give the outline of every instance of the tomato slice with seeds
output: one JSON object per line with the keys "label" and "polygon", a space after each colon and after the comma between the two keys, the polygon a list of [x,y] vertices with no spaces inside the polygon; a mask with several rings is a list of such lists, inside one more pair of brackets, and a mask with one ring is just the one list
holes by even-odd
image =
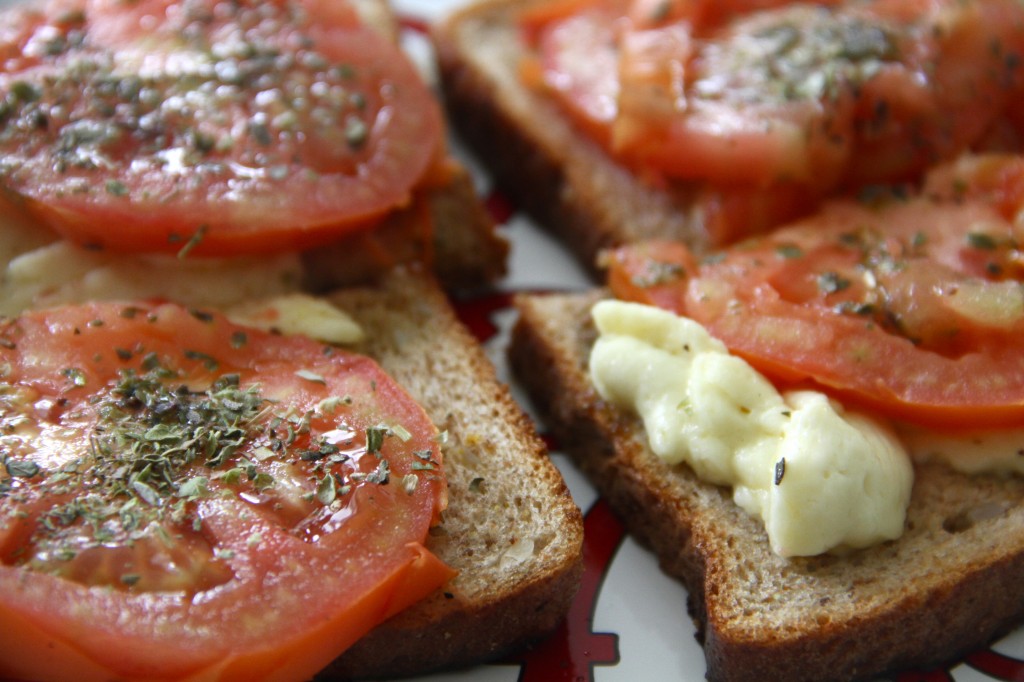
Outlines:
{"label": "tomato slice with seeds", "polygon": [[28,313],[0,325],[0,438],[3,442],[0,497],[0,676],[27,679],[306,679],[378,623],[444,584],[454,573],[422,546],[428,532],[447,502],[437,431],[419,405],[370,359],[306,339],[265,333],[174,305],[104,303]]}
{"label": "tomato slice with seeds", "polygon": [[[895,418],[942,427],[1020,425],[1024,419],[1024,355],[1019,340],[1024,332],[1024,261],[1020,256],[1021,224],[1005,214],[1006,206],[987,201],[1008,194],[995,188],[996,178],[1019,187],[1020,159],[990,160],[958,165],[956,198],[943,198],[940,190],[949,181],[949,169],[938,170],[928,182],[935,195],[880,200],[876,203],[833,202],[818,213],[765,237],[743,242],[702,261],[680,244],[646,244],[620,249],[610,259],[609,283],[619,297],[662,306],[702,323],[732,350],[779,383],[811,382],[836,395]],[[978,169],[980,179],[972,184],[970,168]]]}
{"label": "tomato slice with seeds", "polygon": [[369,226],[410,199],[410,192],[432,167],[441,151],[441,116],[437,103],[404,53],[374,29],[362,25],[348,2],[320,0],[222,3],[215,0],[144,0],[128,5],[110,0],[82,0],[8,11],[0,52],[8,56],[0,72],[0,154],[0,182],[23,199],[31,212],[66,237],[86,246],[122,251],[177,252],[185,248],[198,255],[265,253],[308,247]]}

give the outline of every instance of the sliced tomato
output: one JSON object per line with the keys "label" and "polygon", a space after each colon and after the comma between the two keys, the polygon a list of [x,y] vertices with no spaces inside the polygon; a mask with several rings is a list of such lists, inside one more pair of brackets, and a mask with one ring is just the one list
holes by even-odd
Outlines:
{"label": "sliced tomato", "polygon": [[370,359],[300,337],[279,336],[233,325],[221,317],[175,307],[107,303],[29,313],[0,325],[0,422],[3,440],[0,501],[0,676],[33,680],[90,679],[307,679],[379,622],[444,584],[453,572],[423,547],[427,532],[447,502],[436,429],[418,404]]}
{"label": "sliced tomato", "polygon": [[703,229],[708,248],[713,249],[720,248],[751,236],[761,234],[813,212],[822,199],[822,192],[813,190],[796,183],[782,183],[769,187],[761,187],[737,185],[719,186],[709,183],[701,183],[693,198],[693,206]]}
{"label": "sliced tomato", "polygon": [[602,144],[609,144],[610,128],[617,114],[619,82],[617,77],[619,30],[614,23],[619,11],[612,4],[607,2],[591,2],[543,31],[538,39],[543,84],[558,96],[567,114],[573,118],[574,122]]}
{"label": "sliced tomato", "polygon": [[1004,217],[1013,222],[1019,222],[1024,208],[1024,156],[1005,154],[966,155],[952,163],[942,165],[929,172],[923,185],[923,191],[926,195],[947,201],[981,201],[996,208]]}
{"label": "sliced tomato", "polygon": [[[972,0],[786,3],[763,0],[724,2],[636,0],[628,5],[609,1],[594,8],[593,3],[571,16],[554,16],[545,28],[532,27],[551,89],[564,107],[614,156],[637,170],[683,180],[709,183],[718,193],[739,194],[802,187],[808,206],[830,191],[876,183],[915,180],[928,166],[992,140],[1001,120],[1012,116],[1012,92],[1019,87],[1018,64],[1024,51],[1024,7],[1013,0]],[[725,225],[724,235],[743,233],[743,223]],[[780,221],[793,214],[781,211]]]}
{"label": "sliced tomato", "polygon": [[1024,6],[1013,0],[988,0],[962,3],[883,0],[876,11],[888,21],[908,24],[898,39],[899,67],[882,70],[863,84],[857,101],[855,147],[845,169],[845,184],[855,186],[882,181],[916,179],[935,163],[951,160],[984,142],[988,130],[1013,114],[1017,99],[1011,92],[1021,84],[1018,65],[1024,50]]}
{"label": "sliced tomato", "polygon": [[622,249],[611,258],[610,284],[618,296],[664,307],[702,323],[731,349],[778,382],[811,382],[836,395],[900,419],[943,426],[1020,425],[1024,419],[1024,354],[1019,340],[1024,332],[1024,267],[1019,250],[1020,228],[987,203],[961,198],[955,201],[921,197],[889,199],[877,205],[835,201],[813,216],[758,240],[748,240],[701,262],[681,245],[648,244]]}
{"label": "sliced tomato", "polygon": [[0,181],[39,218],[68,238],[87,246],[114,250],[222,255],[271,252],[312,246],[371,225],[395,208],[403,206],[440,151],[441,117],[437,103],[404,53],[374,29],[362,25],[348,3],[317,0],[224,3],[213,0],[144,0],[127,6],[114,0],[55,1],[43,9],[16,9],[10,25],[20,28],[0,34],[0,53],[14,56],[4,61],[0,79],[2,130],[0,134]]}

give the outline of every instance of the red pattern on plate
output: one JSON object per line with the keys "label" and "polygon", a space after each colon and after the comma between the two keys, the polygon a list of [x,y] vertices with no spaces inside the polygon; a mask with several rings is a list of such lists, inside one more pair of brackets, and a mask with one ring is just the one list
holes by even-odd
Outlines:
{"label": "red pattern on plate", "polygon": [[429,22],[423,19],[403,14],[397,18],[400,30],[404,31],[408,31],[422,35],[427,35],[429,32]]}
{"label": "red pattern on plate", "polygon": [[485,207],[494,221],[500,225],[507,223],[516,212],[515,208],[503,193],[493,191],[484,198]]}
{"label": "red pattern on plate", "polygon": [[967,665],[996,679],[1008,682],[1024,682],[1024,661],[992,650],[983,650],[970,655],[964,660]]}
{"label": "red pattern on plate", "polygon": [[460,299],[453,302],[457,316],[475,338],[481,343],[486,343],[498,334],[498,328],[494,321],[495,313],[509,309],[511,305],[513,294],[506,292],[499,292],[470,298]]}
{"label": "red pattern on plate", "polygon": [[522,665],[518,682],[594,682],[594,665],[614,665],[619,662],[618,635],[614,633],[593,633],[593,616],[604,578],[615,554],[624,537],[624,528],[605,501],[599,499],[585,516],[583,553],[584,569],[580,588],[565,619],[553,635],[526,651],[505,661]]}

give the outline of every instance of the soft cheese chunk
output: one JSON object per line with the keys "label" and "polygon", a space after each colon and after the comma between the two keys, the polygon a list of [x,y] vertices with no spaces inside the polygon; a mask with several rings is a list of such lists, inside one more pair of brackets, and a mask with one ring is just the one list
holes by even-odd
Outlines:
{"label": "soft cheese chunk", "polygon": [[363,340],[362,330],[352,318],[326,301],[298,292],[302,275],[300,257],[293,253],[271,256],[252,256],[229,258],[181,258],[161,254],[149,255],[118,254],[83,250],[66,241],[48,240],[47,233],[8,215],[0,218],[0,315],[16,315],[26,310],[90,301],[132,299],[169,299],[193,307],[210,307],[223,310],[238,323],[289,334],[302,334],[327,343],[350,344]]}
{"label": "soft cheese chunk", "polygon": [[352,344],[363,340],[364,334],[357,322],[346,313],[325,300],[301,293],[293,293],[257,300],[252,300],[228,307],[225,312],[234,322],[287,334],[300,334],[325,342],[340,344]]}
{"label": "soft cheese chunk", "polygon": [[899,425],[899,435],[910,451],[915,462],[940,461],[960,472],[970,474],[991,473],[1024,475],[1024,428],[1012,428],[954,432],[945,432],[908,425]]}
{"label": "soft cheese chunk", "polygon": [[783,395],[743,360],[732,355],[695,322],[649,306],[607,300],[594,307],[593,316],[601,335],[590,356],[590,374],[602,397],[622,408],[634,411],[642,418],[653,452],[672,464],[686,462],[704,480],[733,488],[734,500],[746,511],[763,519],[773,550],[783,556],[813,555],[832,550],[863,547],[901,535],[914,475],[907,453],[886,427],[865,416],[846,411],[822,394],[803,390]]}
{"label": "soft cheese chunk", "polygon": [[164,255],[130,256],[82,250],[65,241],[58,241],[19,253],[0,253],[0,314],[13,315],[28,309],[99,300],[164,298],[199,307],[223,307],[244,300],[275,295],[296,289],[301,275],[301,265],[296,255],[215,259],[179,258]]}

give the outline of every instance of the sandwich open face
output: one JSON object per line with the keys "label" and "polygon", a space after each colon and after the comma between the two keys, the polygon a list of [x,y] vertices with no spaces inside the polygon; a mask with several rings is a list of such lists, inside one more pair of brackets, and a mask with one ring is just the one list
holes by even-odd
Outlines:
{"label": "sandwich open face", "polygon": [[[170,305],[113,303],[57,308],[5,320],[4,442],[21,444],[4,455],[4,619],[10,626],[0,657],[3,675],[24,679],[101,679],[169,674],[188,679],[302,679],[326,667],[325,678],[408,675],[493,659],[555,628],[579,583],[581,535],[579,512],[536,435],[473,338],[455,318],[441,290],[424,274],[396,272],[377,285],[338,291],[328,301],[357,323],[364,339],[344,348],[229,323],[218,314]],[[39,342],[56,351],[44,365],[17,360],[40,355]],[[346,609],[332,586],[364,595]],[[33,342],[31,330],[50,322],[55,334]],[[405,568],[387,573],[385,557],[394,551]],[[381,516],[391,498],[409,511]],[[239,623],[251,621],[252,638],[235,636]],[[342,579],[347,552],[357,580]],[[108,398],[82,402],[93,389],[108,392]],[[69,493],[88,476],[84,497]],[[392,457],[395,447],[407,453],[404,465]],[[388,407],[375,414],[364,409],[382,401]],[[105,451],[120,453],[125,448],[115,468]],[[368,372],[342,371],[350,361]],[[77,356],[62,341],[72,334]],[[71,439],[73,427],[86,441]]]}
{"label": "sandwich open face", "polygon": [[824,198],[884,183],[913,181],[930,165],[972,150],[1020,148],[1020,118],[1016,110],[1022,37],[1019,4],[1012,2],[648,2],[644,0],[494,1],[475,3],[452,15],[433,31],[449,116],[495,177],[497,184],[545,228],[555,233],[597,277],[596,258],[602,249],[645,239],[675,239],[702,253],[811,213]]}
{"label": "sandwich open face", "polygon": [[443,586],[456,574],[422,546],[448,503],[438,432],[422,408],[372,360],[295,335],[284,336],[236,325],[215,313],[198,313],[180,306],[112,302],[54,308],[5,319],[3,337],[5,455],[2,614],[6,634],[1,655],[5,674],[28,679],[105,679],[114,678],[247,679],[268,667],[276,677],[298,679],[312,675],[382,620]]}
{"label": "sandwich open face", "polygon": [[32,5],[4,12],[4,223],[0,234],[2,335],[0,484],[1,676],[17,679],[293,679],[406,675],[489,660],[551,631],[565,612],[580,579],[580,514],[533,430],[477,344],[456,319],[436,276],[452,287],[478,287],[502,273],[505,247],[475,196],[467,174],[447,156],[438,104],[393,40],[395,25],[386,5],[378,2],[141,2],[127,7],[99,0]]}
{"label": "sandwich open face", "polygon": [[[611,287],[586,295],[521,296],[511,355],[517,373],[560,443],[669,572],[687,584],[711,679],[860,679],[938,663],[983,644],[1020,621],[1021,534],[1019,333],[1021,329],[1019,75],[1021,8],[1015,3],[538,2],[497,0],[458,11],[434,32],[450,112],[504,189]],[[594,374],[605,361],[622,387]]]}
{"label": "sandwich open face", "polygon": [[137,255],[210,259],[277,258],[290,253],[305,284],[325,287],[367,278],[374,270],[409,261],[436,263],[442,278],[453,286],[480,286],[501,274],[506,247],[474,197],[467,173],[447,154],[441,110],[416,68],[394,42],[395,26],[385,3],[278,2],[229,6],[210,2],[135,2],[130,10],[100,0],[16,6],[5,10],[3,85],[5,89],[2,180],[6,214],[19,215],[52,238],[118,261]]}
{"label": "sandwich open face", "polygon": [[580,295],[522,296],[510,354],[517,374],[563,447],[622,516],[631,531],[656,551],[663,567],[687,584],[712,679],[864,679],[909,668],[926,668],[971,651],[1015,625],[1024,614],[1016,587],[1024,562],[1021,451],[1024,424],[1019,335],[1024,319],[1020,265],[1016,260],[1019,157],[967,157],[930,173],[920,194],[875,195],[870,202],[834,201],[812,217],[702,259],[679,244],[641,243],[608,254],[610,289]]}

